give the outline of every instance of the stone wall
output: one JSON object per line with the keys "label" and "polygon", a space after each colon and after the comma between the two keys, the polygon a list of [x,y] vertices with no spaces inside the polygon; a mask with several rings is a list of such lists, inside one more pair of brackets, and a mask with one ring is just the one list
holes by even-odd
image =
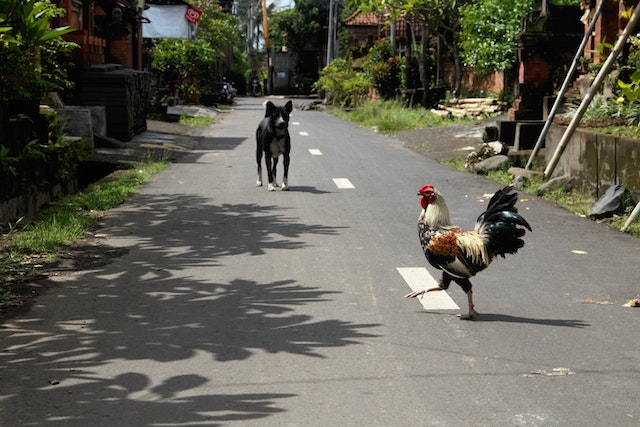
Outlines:
{"label": "stone wall", "polygon": [[75,192],[78,188],[78,166],[82,158],[92,151],[92,143],[88,138],[70,137],[65,137],[63,141],[55,146],[49,145],[43,148],[37,148],[39,155],[22,156],[14,165],[15,171],[0,170],[0,224],[5,225],[22,217],[29,217],[33,215],[44,205],[64,195]]}
{"label": "stone wall", "polygon": [[104,64],[99,66],[94,66],[91,71],[84,74],[80,83],[80,104],[87,106],[104,106],[106,113],[107,136],[123,141],[129,141],[136,135],[146,130],[146,123],[148,108],[149,92],[151,77],[149,73],[125,68],[117,64]]}
{"label": "stone wall", "polygon": [[[579,178],[583,191],[596,196],[603,194],[606,189],[612,185],[620,184],[640,196],[640,140],[614,136],[578,128],[573,135],[566,147],[554,171],[553,176],[570,175]],[[567,127],[553,124],[550,129],[545,141],[546,148],[545,153],[547,163],[550,161]]]}

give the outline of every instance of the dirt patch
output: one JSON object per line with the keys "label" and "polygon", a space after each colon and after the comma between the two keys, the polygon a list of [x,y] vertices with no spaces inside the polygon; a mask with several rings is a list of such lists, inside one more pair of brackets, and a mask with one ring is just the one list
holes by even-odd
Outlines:
{"label": "dirt patch", "polygon": [[[617,117],[606,117],[604,118],[592,119],[586,120],[584,119],[580,121],[579,125],[582,127],[596,128],[614,126],[626,126],[624,119]],[[554,123],[567,126],[571,123],[573,117],[565,116],[557,116],[553,121]]]}
{"label": "dirt patch", "polygon": [[478,149],[483,142],[482,138],[484,130],[488,126],[495,126],[500,117],[482,121],[472,125],[457,125],[411,130],[399,132],[393,136],[402,141],[403,145],[412,150],[425,156],[441,162],[448,160],[461,159],[466,159],[470,152]]}

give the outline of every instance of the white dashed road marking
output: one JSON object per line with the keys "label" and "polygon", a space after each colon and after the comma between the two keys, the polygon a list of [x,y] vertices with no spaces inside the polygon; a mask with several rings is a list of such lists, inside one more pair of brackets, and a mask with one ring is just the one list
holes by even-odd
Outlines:
{"label": "white dashed road marking", "polygon": [[333,178],[333,180],[336,185],[339,189],[353,189],[356,187],[346,178]]}
{"label": "white dashed road marking", "polygon": [[[428,288],[438,287],[438,282],[429,273],[426,268],[420,267],[411,267],[407,268],[396,268],[405,281],[413,291]],[[460,308],[451,298],[446,291],[435,291],[423,295],[418,298],[425,309],[430,310],[459,310]]]}
{"label": "white dashed road marking", "polygon": [[316,155],[321,156],[322,154],[322,152],[318,149],[309,149],[310,154],[312,155]]}
{"label": "white dashed road marking", "polygon": [[293,122],[290,123],[293,125],[300,125],[300,123],[298,122],[293,121]]}
{"label": "white dashed road marking", "polygon": [[301,132],[300,130],[299,135],[303,136],[307,136],[309,135],[308,132],[302,131]]}

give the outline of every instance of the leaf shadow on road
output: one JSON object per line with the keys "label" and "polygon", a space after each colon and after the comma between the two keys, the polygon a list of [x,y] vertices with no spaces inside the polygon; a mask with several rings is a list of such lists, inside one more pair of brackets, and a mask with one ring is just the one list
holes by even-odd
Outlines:
{"label": "leaf shadow on road", "polygon": [[210,268],[211,276],[229,257],[262,255],[271,250],[294,250],[306,247],[305,234],[338,235],[338,227],[303,223],[279,207],[250,204],[212,205],[208,199],[191,196],[139,196],[105,219],[103,228],[98,230],[129,251],[116,251],[98,240],[86,243],[94,257],[101,246],[113,256],[113,263],[87,263],[90,270],[70,275],[67,269],[81,269],[81,263],[58,266],[59,279],[49,281],[46,299],[37,300],[38,309],[6,322],[0,330],[0,377],[4,383],[0,394],[6,425],[114,425],[121,414],[126,414],[128,424],[142,426],[195,423],[217,426],[231,420],[256,420],[285,410],[276,402],[295,397],[291,392],[245,393],[223,393],[225,381],[220,379],[227,363],[247,360],[257,354],[285,353],[303,357],[326,358],[323,349],[359,344],[377,336],[372,332],[379,324],[360,324],[333,318],[315,318],[301,309],[305,305],[326,303],[339,294],[289,279],[263,283],[238,277],[227,283],[203,278],[192,273],[190,267]]}

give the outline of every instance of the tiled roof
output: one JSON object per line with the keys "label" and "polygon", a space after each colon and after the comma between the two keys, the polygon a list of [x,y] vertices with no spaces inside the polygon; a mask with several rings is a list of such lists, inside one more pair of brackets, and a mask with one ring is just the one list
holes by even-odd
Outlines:
{"label": "tiled roof", "polygon": [[344,25],[349,26],[377,26],[381,24],[381,18],[379,14],[371,12],[364,12],[358,9],[350,16],[344,20]]}
{"label": "tiled roof", "polygon": [[[343,25],[346,27],[379,27],[382,31],[384,37],[388,29],[388,25],[385,21],[384,14],[369,12],[364,12],[359,9],[343,21]],[[395,21],[396,29],[396,37],[408,37],[407,26],[407,22],[401,17]],[[416,29],[417,36],[420,37],[421,31],[418,26]]]}

